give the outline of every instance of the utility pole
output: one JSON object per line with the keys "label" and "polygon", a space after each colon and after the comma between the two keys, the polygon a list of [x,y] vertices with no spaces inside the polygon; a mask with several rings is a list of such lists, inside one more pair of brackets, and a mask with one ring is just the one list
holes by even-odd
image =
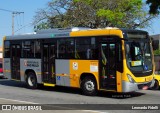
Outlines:
{"label": "utility pole", "polygon": [[24,13],[24,12],[13,11],[5,9],[0,8],[1,11],[9,12],[12,13],[12,35],[14,35],[14,17],[19,14]]}
{"label": "utility pole", "polygon": [[19,14],[23,13],[25,12],[12,12],[12,35],[14,35],[14,17]]}

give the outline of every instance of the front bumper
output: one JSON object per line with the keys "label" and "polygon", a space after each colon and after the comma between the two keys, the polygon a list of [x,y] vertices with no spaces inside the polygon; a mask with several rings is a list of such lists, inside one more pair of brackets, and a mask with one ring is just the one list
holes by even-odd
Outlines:
{"label": "front bumper", "polygon": [[147,86],[149,88],[153,87],[155,82],[155,80],[153,80],[148,82],[142,83],[134,83],[123,81],[122,82],[122,92],[132,92],[140,90]]}

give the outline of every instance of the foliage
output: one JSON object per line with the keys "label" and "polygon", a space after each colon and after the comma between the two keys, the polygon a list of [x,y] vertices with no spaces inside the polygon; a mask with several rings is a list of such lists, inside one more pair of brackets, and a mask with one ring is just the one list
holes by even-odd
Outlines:
{"label": "foliage", "polygon": [[146,3],[149,4],[150,8],[149,13],[152,14],[159,14],[160,6],[160,0],[147,0]]}
{"label": "foliage", "polygon": [[34,26],[35,33],[37,30],[44,29],[49,29],[50,28],[47,22],[42,22],[36,26]]}
{"label": "foliage", "polygon": [[154,55],[160,55],[160,50],[158,49],[156,50],[154,50]]}
{"label": "foliage", "polygon": [[[114,27],[119,27],[132,28],[134,29],[138,27],[141,28],[148,27],[149,25],[149,21],[156,17],[152,15],[149,15],[145,8],[143,2],[142,4],[142,0],[51,0],[51,2],[48,2],[48,7],[45,9],[40,9],[36,14],[34,18],[34,25],[37,25],[36,26],[40,24],[47,23],[48,27],[45,28],[69,27],[75,26],[86,27],[95,28]],[[41,30],[40,26],[38,29],[40,28]]]}

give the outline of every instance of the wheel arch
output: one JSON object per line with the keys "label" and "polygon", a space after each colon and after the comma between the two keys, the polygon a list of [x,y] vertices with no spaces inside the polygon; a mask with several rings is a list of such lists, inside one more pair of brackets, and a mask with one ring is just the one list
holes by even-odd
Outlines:
{"label": "wheel arch", "polygon": [[156,79],[154,80],[157,81],[160,87],[160,80]]}
{"label": "wheel arch", "polygon": [[98,85],[99,81],[98,83],[98,77],[97,77],[92,73],[87,73],[85,72],[81,74],[80,77],[79,83],[81,87],[81,84],[82,80],[86,77],[91,77],[95,80],[97,87],[98,90],[99,88],[99,83]]}
{"label": "wheel arch", "polygon": [[159,84],[160,87],[160,79],[156,79],[154,80],[158,80],[157,81]]}
{"label": "wheel arch", "polygon": [[25,78],[25,82],[27,78],[29,72],[33,72],[35,75],[35,76],[37,80],[37,76],[34,70],[32,69],[26,69],[25,72],[25,76],[24,74]]}
{"label": "wheel arch", "polygon": [[157,90],[160,89],[160,83],[158,79],[155,79],[155,83],[153,87],[153,89]]}

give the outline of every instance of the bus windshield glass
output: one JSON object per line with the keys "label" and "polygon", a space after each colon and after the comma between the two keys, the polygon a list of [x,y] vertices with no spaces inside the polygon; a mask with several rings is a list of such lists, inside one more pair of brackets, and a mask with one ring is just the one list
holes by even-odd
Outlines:
{"label": "bus windshield glass", "polygon": [[[125,45],[126,49],[126,58],[127,64],[131,71],[135,73],[138,72],[139,74],[139,72],[143,73],[152,71],[152,57],[151,50],[150,41],[147,37],[146,39],[144,34],[144,36],[140,35],[142,36],[138,38],[139,37],[133,38],[135,39],[128,37],[128,41],[125,42],[126,46]],[[133,35],[131,36],[133,37]]]}

